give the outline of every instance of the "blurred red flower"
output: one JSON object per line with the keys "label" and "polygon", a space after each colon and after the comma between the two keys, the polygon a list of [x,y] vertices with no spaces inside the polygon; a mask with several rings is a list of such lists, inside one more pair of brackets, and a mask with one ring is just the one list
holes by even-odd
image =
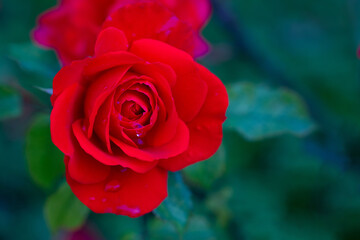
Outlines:
{"label": "blurred red flower", "polygon": [[[103,23],[108,15],[120,7],[130,3],[147,1],[145,0],[61,0],[58,6],[45,12],[38,20],[38,25],[33,34],[34,40],[41,45],[52,48],[56,51],[62,63],[66,65],[71,63],[71,61],[83,59],[88,56],[92,56],[95,43],[96,37],[100,30]],[[201,37],[199,33],[201,29],[207,21],[211,12],[211,8],[209,0],[156,0],[174,13],[177,17],[191,26],[196,35],[195,48],[191,50],[190,54],[194,56],[200,56],[204,54],[208,51],[208,47],[205,41]]]}

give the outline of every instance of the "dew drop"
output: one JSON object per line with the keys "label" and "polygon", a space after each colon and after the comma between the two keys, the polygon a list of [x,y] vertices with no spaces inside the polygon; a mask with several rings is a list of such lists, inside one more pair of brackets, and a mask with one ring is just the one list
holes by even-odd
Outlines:
{"label": "dew drop", "polygon": [[120,101],[117,101],[116,104],[120,104]]}
{"label": "dew drop", "polygon": [[133,128],[138,129],[143,127],[141,124],[137,123],[133,123],[132,126],[133,124]]}
{"label": "dew drop", "polygon": [[108,89],[108,86],[106,86],[105,85],[104,90]]}
{"label": "dew drop", "polygon": [[85,132],[86,131],[86,127],[84,126],[82,126],[82,130]]}
{"label": "dew drop", "polygon": [[89,200],[94,201],[95,199],[95,197],[90,197]]}
{"label": "dew drop", "polygon": [[139,207],[132,208],[125,205],[121,205],[121,206],[116,207],[118,211],[119,210],[121,212],[126,212],[134,216],[140,213],[140,211]]}
{"label": "dew drop", "polygon": [[124,168],[119,172],[123,173],[127,171],[129,169],[125,168]]}
{"label": "dew drop", "polygon": [[108,182],[105,187],[105,191],[108,192],[117,192],[120,188],[120,182],[117,180],[111,180],[113,181]]}
{"label": "dew drop", "polygon": [[139,145],[143,145],[145,143],[140,139],[138,139],[137,142]]}

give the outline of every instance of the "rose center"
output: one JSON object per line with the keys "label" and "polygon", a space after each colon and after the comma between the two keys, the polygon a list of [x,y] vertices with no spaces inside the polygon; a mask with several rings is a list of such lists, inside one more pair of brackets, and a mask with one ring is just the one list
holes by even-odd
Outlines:
{"label": "rose center", "polygon": [[141,117],[145,111],[144,110],[140,105],[133,101],[125,101],[121,109],[121,114],[124,118],[125,117],[130,120],[135,120]]}

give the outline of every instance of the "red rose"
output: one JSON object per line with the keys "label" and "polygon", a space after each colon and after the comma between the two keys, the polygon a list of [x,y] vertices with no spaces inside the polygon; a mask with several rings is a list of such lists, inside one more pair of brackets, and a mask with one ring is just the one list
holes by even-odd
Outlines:
{"label": "red rose", "polygon": [[[177,171],[189,165],[208,158],[216,152],[222,140],[222,124],[225,119],[225,112],[228,105],[228,99],[225,87],[219,79],[205,68],[195,62],[189,54],[162,41],[135,37],[142,32],[147,37],[153,29],[167,28],[170,21],[174,32],[186,29],[183,23],[176,19],[164,8],[154,3],[143,3],[126,6],[117,11],[104,26],[96,42],[94,57],[75,62],[65,67],[56,75],[53,85],[51,124],[52,139],[56,146],[64,153],[68,183],[77,197],[96,213],[112,213],[137,217],[151,211],[159,205],[167,195],[167,171]],[[164,35],[160,33],[158,37],[174,45],[183,44],[182,34],[173,37],[172,32]],[[132,17],[138,29],[127,27],[128,17]]]}
{"label": "red rose", "polygon": [[[77,60],[92,56],[96,38],[106,17],[112,12],[129,3],[145,1],[143,0],[62,0],[58,6],[44,13],[38,20],[38,26],[33,35],[36,42],[44,46],[55,49],[62,63],[66,65],[71,63],[73,60]],[[207,52],[208,47],[204,40],[200,37],[199,32],[206,22],[210,15],[211,10],[209,0],[156,0],[173,11],[179,18],[189,24],[196,33],[195,48],[187,52],[194,56],[201,56]]]}

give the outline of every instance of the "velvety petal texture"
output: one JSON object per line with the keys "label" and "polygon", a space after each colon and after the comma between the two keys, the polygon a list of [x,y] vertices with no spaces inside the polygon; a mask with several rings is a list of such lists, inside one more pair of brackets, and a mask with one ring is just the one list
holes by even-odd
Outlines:
{"label": "velvety petal texture", "polygon": [[[166,8],[167,12],[158,10],[138,9],[134,13],[130,8],[119,16],[124,24],[131,22],[130,26],[135,26],[135,29],[131,27],[123,30],[125,34],[131,30],[135,31],[132,34],[139,39],[140,35],[151,35],[157,39],[160,37],[168,43],[185,50],[194,56],[200,56],[205,54],[208,49],[207,44],[200,35],[200,31],[210,17],[211,9],[209,0],[106,0],[60,0],[58,6],[48,10],[39,17],[38,21],[38,25],[33,32],[33,38],[40,45],[54,49],[57,53],[61,61],[65,66],[75,60],[79,60],[94,54],[94,46],[98,35],[104,22],[108,16],[119,9],[130,4],[146,2],[156,2],[160,8]],[[143,19],[148,19],[144,24],[139,24],[139,15]],[[127,40],[131,41],[132,36]],[[153,31],[155,27],[158,31]],[[190,41],[189,38],[195,39]],[[142,31],[148,29],[149,31]]]}
{"label": "velvety petal texture", "polygon": [[[222,128],[228,103],[228,97],[224,86],[218,78],[193,60],[192,56],[181,47],[182,42],[171,42],[173,38],[163,38],[163,30],[179,34],[178,27],[182,24],[168,9],[157,3],[151,1],[127,5],[115,11],[111,20],[105,24],[96,41],[94,57],[76,61],[62,69],[54,79],[54,93],[52,97],[53,109],[51,116],[51,131],[53,142],[65,155],[67,180],[74,193],[84,204],[96,213],[111,213],[137,217],[150,212],[160,204],[167,196],[167,172],[179,170],[189,165],[208,158],[217,151],[222,139]],[[155,18],[152,28],[146,27],[151,18]]]}

